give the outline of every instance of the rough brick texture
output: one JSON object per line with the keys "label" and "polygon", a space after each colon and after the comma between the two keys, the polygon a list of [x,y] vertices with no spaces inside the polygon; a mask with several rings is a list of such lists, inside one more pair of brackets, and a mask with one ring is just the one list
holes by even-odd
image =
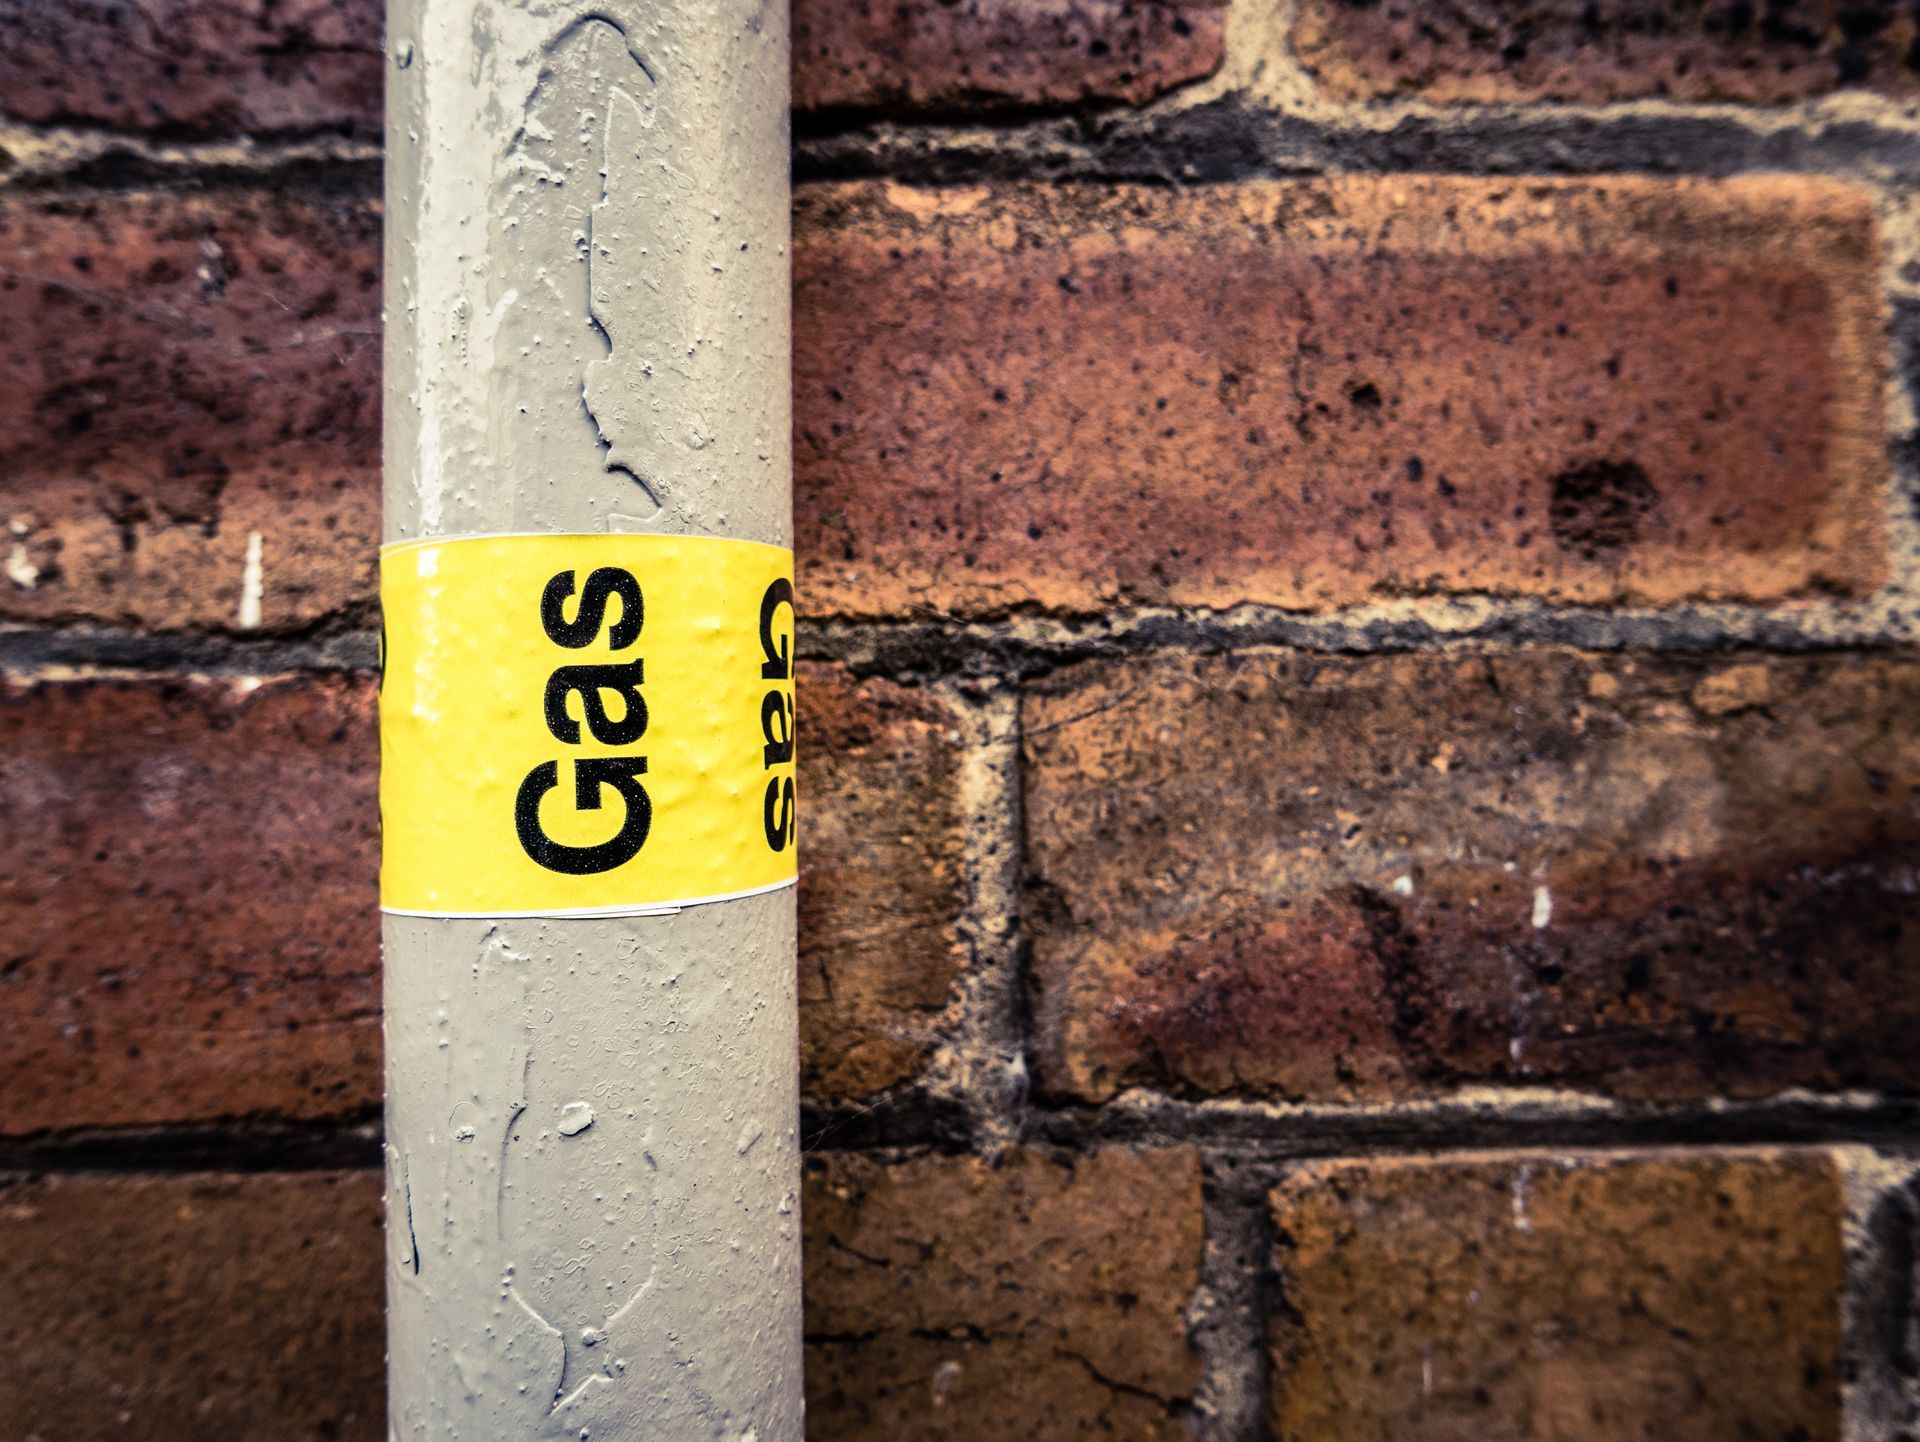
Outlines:
{"label": "rough brick texture", "polygon": [[1793,1086],[1913,1088],[1920,999],[1911,983],[1920,919],[1912,879],[1920,854],[1919,664],[1894,656],[1679,658],[1542,652],[1335,659],[1263,654],[1080,666],[1037,691],[1026,702],[1028,838],[1035,876],[1039,1048],[1048,1088],[1099,1099],[1130,1083],[1332,1100],[1424,1095],[1479,1082],[1578,1086],[1635,1098],[1769,1093]]}
{"label": "rough brick texture", "polygon": [[933,694],[884,681],[855,682],[841,667],[809,666],[799,675],[804,741],[801,752],[801,1000],[803,1088],[815,1100],[871,1094],[913,1075],[928,1050],[964,955],[956,931],[960,911],[962,827],[957,787],[960,721]]}
{"label": "rough brick texture", "polygon": [[163,1122],[260,1113],[305,1118],[371,1108],[380,1100],[374,697],[371,679],[276,679],[261,684],[226,681],[86,681],[0,684],[0,791],[8,800],[0,839],[0,1131]]}
{"label": "rough brick texture", "polygon": [[1882,576],[1878,262],[1871,206],[1861,193],[1811,178],[1539,182],[1360,177],[1179,192],[1111,187],[919,192],[896,187],[827,188],[800,198],[796,253],[796,507],[803,589],[816,611],[987,613],[1027,605],[1088,612],[1123,603],[1335,605],[1391,594],[1490,590],[1585,602],[1776,597],[1871,588]]}
{"label": "rough brick texture", "polygon": [[796,0],[793,7],[794,107],[800,110],[877,109],[940,113],[1002,107],[1041,107],[1086,102],[1143,102],[1217,69],[1224,57],[1225,0],[894,0]]}
{"label": "rough brick texture", "polygon": [[[383,5],[374,0],[91,0],[0,0],[0,116],[27,123],[105,127],[190,139],[236,134],[285,135],[324,131],[376,137],[381,128]],[[1226,6],[1217,0],[798,0],[793,7],[794,103],[797,110],[953,113],[1094,103],[1142,103],[1217,70],[1224,55]]]}
{"label": "rough brick texture", "polygon": [[[1920,9],[1880,3],[1634,0],[793,0],[795,524],[801,610],[800,1068],[815,1151],[804,1176],[808,1434],[819,1441],[1816,1442],[1916,1436],[1911,1293],[1920,1061],[1920,703],[1912,340]],[[0,735],[0,1439],[382,1438],[376,676],[322,670],[378,626],[381,212],[371,183],[384,77],[383,0],[0,0]]]}
{"label": "rough brick texture", "polygon": [[19,1442],[135,1437],[145,1442],[201,1442],[210,1438],[273,1438],[299,1442],[373,1442],[384,1437],[380,1182],[376,1173],[299,1175],[0,1178],[0,1427],[0,1433]]}
{"label": "rough brick texture", "polygon": [[151,131],[188,137],[243,131],[267,134],[339,129],[377,136],[381,127],[383,5],[373,0],[0,0],[0,114],[17,121]]}
{"label": "rough brick texture", "polygon": [[1736,0],[1542,0],[1487,6],[1466,0],[1302,0],[1291,41],[1299,60],[1330,94],[1341,97],[1415,96],[1439,102],[1546,100],[1597,102],[1647,97],[1768,104],[1795,101],[1858,85],[1905,98],[1920,91],[1920,26],[1911,7],[1878,0],[1842,5],[1829,0],[1776,0],[1761,8]]}
{"label": "rough brick texture", "polygon": [[[0,922],[10,939],[0,965],[0,1131],[181,1121],[250,1114],[310,1117],[368,1109],[380,1100],[374,700],[370,679],[278,679],[259,685],[221,681],[15,683],[0,690],[0,786],[14,807],[0,839]],[[870,1094],[914,1075],[930,1047],[963,955],[957,939],[961,834],[955,783],[959,723],[930,693],[810,665],[801,676],[809,740],[802,759],[806,835],[801,895],[804,1080],[815,1100]]]}
{"label": "rough brick texture", "polygon": [[47,621],[83,618],[166,627],[220,627],[239,623],[250,536],[261,536],[259,618],[266,629],[297,627],[373,595],[379,483],[379,212],[373,204],[219,190],[199,195],[116,195],[72,200],[23,195],[0,201],[0,520],[10,525],[0,615]]}
{"label": "rough brick texture", "polygon": [[909,1439],[1051,1439],[1110,1436],[1189,1442],[1183,1407],[1199,1381],[1200,1360],[1186,1340],[1184,1314],[1198,1280],[1202,1232],[1199,1164],[1192,1151],[1103,1151],[1069,1161],[1016,1149],[994,1166],[976,1157],[923,1156],[899,1162],[844,1154],[808,1158],[803,1210],[806,1232],[809,1435],[841,1442],[905,1442]]}
{"label": "rough brick texture", "polygon": [[[1588,602],[1861,592],[1882,579],[1879,322],[1872,218],[1863,197],[1821,181],[1765,179],[1715,183],[1371,180],[1253,185],[1177,195],[1128,189],[933,193],[834,186],[802,193],[796,258],[797,512],[803,591],[814,614],[987,613],[1033,604],[1086,612],[1119,603],[1334,605],[1390,594],[1493,590]],[[366,206],[225,197],[16,202],[0,213],[1,310],[0,503],[13,523],[0,615],[196,627],[237,624],[251,535],[262,536],[260,624],[285,629],[370,601],[377,522],[376,215]]]}
{"label": "rough brick texture", "polygon": [[1274,1328],[1273,1433],[1277,1442],[1523,1437],[1535,1442],[1625,1442],[1661,1437],[1736,1442],[1759,1438],[1838,1439],[1844,1206],[1840,1170],[1825,1153],[1705,1152],[1610,1157],[1472,1156],[1455,1159],[1334,1162],[1299,1168],[1272,1195],[1283,1317]]}

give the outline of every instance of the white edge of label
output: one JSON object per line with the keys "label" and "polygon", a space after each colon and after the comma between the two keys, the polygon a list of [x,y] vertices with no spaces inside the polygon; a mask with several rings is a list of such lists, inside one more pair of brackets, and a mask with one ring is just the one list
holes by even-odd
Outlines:
{"label": "white edge of label", "polygon": [[630,917],[666,916],[694,907],[748,898],[792,887],[797,884],[797,875],[762,886],[726,893],[660,902],[614,904],[600,907],[561,909],[458,911],[410,909],[382,905],[380,909],[384,914],[429,919],[547,919],[558,920]]}
{"label": "white edge of label", "polygon": [[737,537],[639,532],[502,532],[498,533],[469,533],[441,536],[413,538],[385,543],[379,547],[379,554],[383,556],[421,547],[503,539],[576,540],[581,539],[609,540],[676,541],[712,541],[772,550],[784,555],[792,555],[794,547]]}

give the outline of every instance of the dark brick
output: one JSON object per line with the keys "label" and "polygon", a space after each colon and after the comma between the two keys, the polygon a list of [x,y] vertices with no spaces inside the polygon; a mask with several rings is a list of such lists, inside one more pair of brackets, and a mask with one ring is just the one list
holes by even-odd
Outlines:
{"label": "dark brick", "polygon": [[806,1231],[809,1434],[838,1442],[1077,1437],[1118,1436],[1186,1442],[1191,1435],[1180,1410],[1199,1382],[1200,1360],[1185,1338],[1185,1311],[1197,1283],[1203,1233],[1199,1162],[1191,1150],[1103,1151],[1066,1162],[1015,1149],[994,1165],[975,1157],[924,1156],[899,1162],[839,1153],[808,1158],[803,1210]]}
{"label": "dark brick", "polygon": [[145,1442],[202,1442],[211,1438],[272,1438],[303,1442],[374,1442],[385,1437],[381,1182],[375,1173],[298,1175],[0,1178],[0,1418],[0,1434],[25,1442],[133,1437]]}
{"label": "dark brick", "polygon": [[1700,1442],[1836,1442],[1841,1434],[1840,1316],[1843,1296],[1845,1200],[1841,1166],[1825,1152],[1699,1152],[1602,1156],[1493,1155],[1321,1163],[1295,1169],[1272,1195],[1282,1315],[1275,1320],[1271,1412],[1275,1442],[1521,1437],[1537,1442],[1623,1442],[1682,1437]]}
{"label": "dark brick", "polygon": [[1185,83],[1214,73],[1224,57],[1226,7],[1223,0],[898,0],[797,0],[793,7],[793,100],[796,110],[882,109],[892,111],[950,113],[1007,108],[1053,107],[1089,102],[1144,103]]}
{"label": "dark brick", "polygon": [[381,47],[383,5],[377,0],[4,0],[0,0],[0,115],[28,123],[94,126],[186,137],[241,133],[276,134],[334,130],[372,137],[380,134],[384,74]]}
{"label": "dark brick", "polygon": [[9,801],[0,857],[0,1131],[161,1123],[261,1114],[307,1119],[376,1107],[381,1093],[374,697],[372,679],[283,678],[264,681],[52,681],[0,684],[0,791]]}
{"label": "dark brick", "polygon": [[[279,680],[252,691],[220,682],[52,682],[17,684],[0,694],[1,776],[19,810],[1,846],[0,913],[13,940],[0,975],[0,1050],[8,1130],[175,1121],[257,1113],[306,1117],[366,1109],[380,1099],[372,681]],[[801,979],[804,1088],[817,1101],[868,1095],[911,1077],[933,1044],[964,954],[956,933],[960,904],[959,720],[933,694],[809,665],[801,678],[805,714]]]}
{"label": "dark brick", "polygon": [[[54,6],[30,0],[0,0],[0,114],[25,122],[98,126],[194,138],[242,133],[283,134],[328,130],[375,138],[382,128],[382,6],[374,0],[159,0],[73,0]],[[1002,0],[883,5],[871,0],[800,0],[794,7],[794,100],[797,109],[953,113],[1103,103],[1142,103],[1217,70],[1224,56],[1226,8],[1222,0]]]}
{"label": "dark brick", "polygon": [[1532,653],[1334,659],[1262,654],[1081,666],[1042,688],[1025,703],[1040,1074],[1050,1091],[1100,1099],[1131,1083],[1333,1101],[1421,1096],[1479,1083],[1575,1087],[1632,1098],[1770,1094],[1791,1087],[1908,1089],[1920,1083],[1920,998],[1910,981],[1920,955],[1918,665],[1904,657],[1844,654],[1730,659]]}
{"label": "dark brick", "polygon": [[1911,7],[1882,0],[1843,4],[1827,0],[1771,0],[1763,8],[1735,0],[1531,0],[1490,7],[1465,0],[1302,0],[1291,37],[1296,55],[1329,94],[1346,98],[1408,96],[1442,102],[1565,101],[1598,102],[1655,97],[1694,102],[1786,103],[1858,86],[1903,98],[1920,93],[1920,26]]}

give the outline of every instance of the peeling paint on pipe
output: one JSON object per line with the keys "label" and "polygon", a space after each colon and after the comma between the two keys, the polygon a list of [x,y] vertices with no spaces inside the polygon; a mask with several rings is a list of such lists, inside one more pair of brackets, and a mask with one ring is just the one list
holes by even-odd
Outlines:
{"label": "peeling paint on pipe", "polygon": [[[658,916],[589,920],[385,918],[390,1432],[395,1438],[798,1439],[802,1437],[794,896],[790,889]],[[393,0],[389,22],[386,487],[388,541],[483,533],[649,531],[791,544],[788,271],[787,19],[784,6]]]}

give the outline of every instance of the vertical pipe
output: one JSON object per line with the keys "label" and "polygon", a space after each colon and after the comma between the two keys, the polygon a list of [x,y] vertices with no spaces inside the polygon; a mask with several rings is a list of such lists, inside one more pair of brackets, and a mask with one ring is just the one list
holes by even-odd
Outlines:
{"label": "vertical pipe", "polygon": [[[399,862],[454,889],[473,880],[457,829],[444,853],[395,855],[422,817],[412,769],[461,746],[443,821],[470,805],[498,808],[498,777],[519,741],[450,736],[418,680],[458,626],[538,620],[538,596],[518,593],[510,564],[498,583],[404,615],[389,589],[382,727],[417,726],[384,760],[390,1434],[395,1437],[797,1440],[801,1437],[794,893],[789,886],[720,887],[754,894],[633,915],[578,914],[635,900],[599,878],[562,877],[567,905],[485,888],[460,903],[395,907],[386,874]],[[618,547],[634,536],[724,538],[790,548],[787,16],[781,0],[566,3],[562,0],[390,0],[389,47],[385,563],[393,571],[396,544],[479,536],[581,537]],[[702,666],[695,616],[668,655],[673,600],[647,593],[647,690]],[[677,819],[662,700],[653,700],[649,856],[665,856]],[[505,647],[496,672],[458,678],[456,701],[527,684]],[[583,836],[622,813],[612,790],[571,817]],[[538,693],[490,711],[516,725],[541,718]],[[730,847],[731,812],[700,835]],[[697,601],[703,540],[685,557]],[[563,749],[554,797],[575,795]],[[577,733],[584,696],[561,697]],[[790,606],[772,621],[789,649]],[[603,555],[586,547],[577,580]],[[750,764],[761,766],[757,708]]]}

